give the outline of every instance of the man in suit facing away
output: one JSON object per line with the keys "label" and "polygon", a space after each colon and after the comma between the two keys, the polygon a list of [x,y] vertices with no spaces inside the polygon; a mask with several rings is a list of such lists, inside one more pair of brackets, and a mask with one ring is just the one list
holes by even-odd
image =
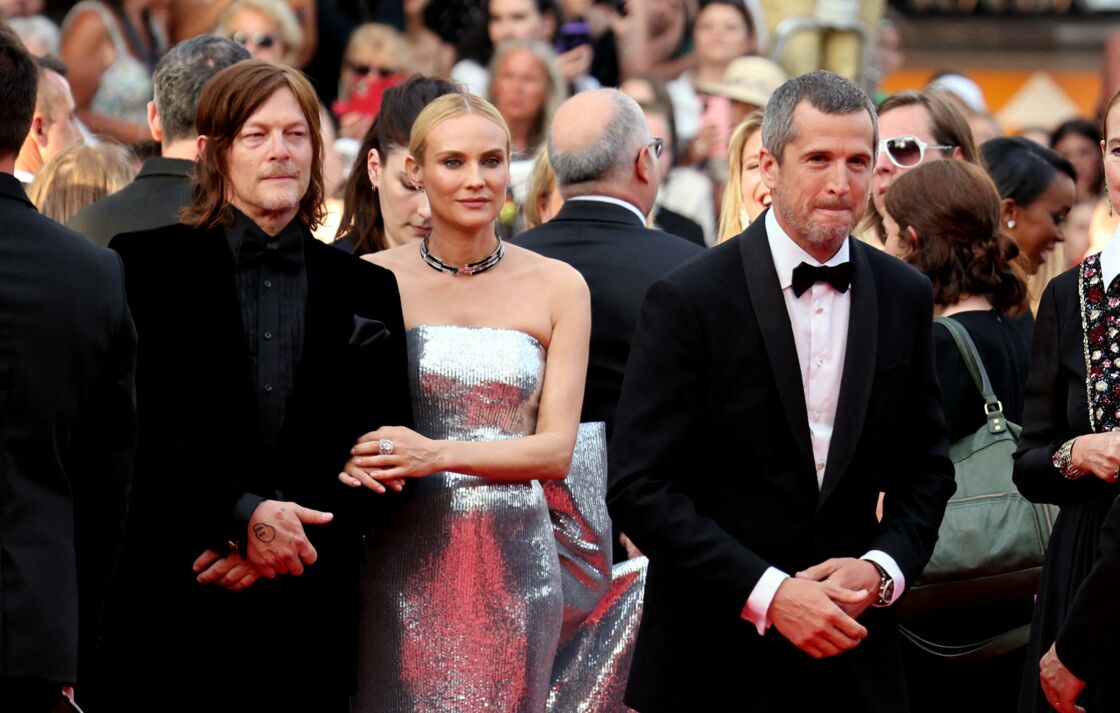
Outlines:
{"label": "man in suit facing away", "polygon": [[14,31],[0,22],[0,219],[0,553],[0,710],[48,713],[61,699],[63,687],[76,683],[81,696],[86,664],[94,642],[104,584],[116,553],[123,516],[136,428],[133,392],[137,340],[124,295],[124,277],[120,257],[37,213],[12,171],[35,109],[38,68]]}
{"label": "man in suit facing away", "polygon": [[[629,362],[610,449],[609,505],[618,523],[650,560],[643,616],[626,701],[642,713],[687,710],[777,711],[827,709],[894,712],[908,710],[892,604],[927,562],[954,482],[931,347],[932,295],[927,278],[849,236],[865,211],[877,143],[874,106],[854,83],[826,71],[791,79],[770,98],[764,122],[761,169],[774,205],[742,235],[716,247],[655,283],[647,294]],[[886,492],[882,520],[875,518],[879,491]]]}
{"label": "man in suit facing away", "polygon": [[411,423],[404,326],[397,284],[391,273],[315,240],[310,232],[323,217],[322,142],[317,98],[308,80],[295,69],[262,60],[247,60],[221,70],[204,87],[198,108],[199,156],[194,200],[177,226],[115,236],[111,245],[125,260],[128,296],[141,342],[136,386],[141,429],[122,566],[110,602],[108,641],[113,682],[110,711],[347,711],[354,681],[361,537],[400,496],[351,490],[336,479],[358,437],[383,425]]}
{"label": "man in suit facing away", "polygon": [[590,288],[592,303],[592,328],[588,372],[581,421],[604,421],[610,435],[624,372],[643,296],[652,282],[703,250],[679,237],[645,227],[645,217],[653,208],[661,179],[658,159],[664,140],[651,137],[641,109],[633,99],[613,88],[579,93],[561,104],[550,127],[547,152],[556,174],[557,186],[566,203],[552,220],[517,236],[516,243],[542,254],[569,263],[581,273]]}
{"label": "man in suit facing away", "polygon": [[229,39],[208,35],[201,35],[179,43],[160,59],[153,76],[155,99],[148,103],[148,122],[152,137],[161,144],[161,155],[148,159],[132,182],[120,190],[80,210],[68,222],[68,226],[105,247],[115,235],[177,224],[179,212],[191,202],[191,174],[198,151],[198,136],[195,126],[195,116],[202,88],[210,77],[232,64],[250,58],[248,51],[241,45]]}

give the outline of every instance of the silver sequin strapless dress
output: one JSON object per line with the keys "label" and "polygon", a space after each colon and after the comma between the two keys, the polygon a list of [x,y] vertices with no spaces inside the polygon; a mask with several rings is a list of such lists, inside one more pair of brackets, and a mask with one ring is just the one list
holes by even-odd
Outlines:
{"label": "silver sequin strapless dress", "polygon": [[[373,537],[363,572],[357,696],[354,709],[359,713],[411,713],[477,711],[540,713],[545,709],[563,617],[560,563],[548,507],[538,481],[507,483],[447,472],[425,476],[392,524]],[[408,348],[416,430],[433,439],[488,441],[517,438],[534,433],[545,366],[545,350],[533,337],[515,330],[423,325],[408,331]]]}

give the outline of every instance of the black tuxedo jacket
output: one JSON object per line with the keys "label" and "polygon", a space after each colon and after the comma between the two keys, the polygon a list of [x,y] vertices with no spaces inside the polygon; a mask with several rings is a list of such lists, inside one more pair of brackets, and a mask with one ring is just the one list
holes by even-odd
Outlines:
{"label": "black tuxedo jacket", "polygon": [[[235,283],[235,262],[223,230],[201,231],[178,225],[166,229],[118,236],[111,245],[124,258],[129,302],[133,309],[140,341],[137,387],[140,433],[124,558],[111,603],[115,640],[109,644],[111,665],[126,693],[138,693],[137,682],[152,674],[156,685],[184,696],[209,692],[199,681],[217,671],[235,671],[260,692],[292,690],[309,685],[344,694],[352,680],[360,536],[399,500],[344,486],[336,478],[358,436],[382,425],[411,424],[405,333],[396,279],[390,272],[318,242],[305,230],[305,266],[308,285],[304,344],[277,447],[269,451],[262,448],[247,347]],[[206,548],[223,548],[227,540],[248,538],[233,516],[234,505],[245,492],[335,513],[333,524],[305,527],[319,559],[300,576],[261,580],[239,593],[196,583],[191,564]]]}
{"label": "black tuxedo jacket", "polygon": [[195,163],[186,160],[154,157],[147,160],[133,181],[120,190],[80,210],[66,224],[99,245],[106,246],[115,235],[128,232],[135,232],[178,224],[178,212],[192,200],[191,174]]}
{"label": "black tuxedo jacket", "polygon": [[[955,489],[931,347],[932,298],[928,281],[910,267],[855,240],[849,240],[855,272],[842,384],[823,485],[817,486],[796,346],[762,221],[758,220],[742,235],[715,248],[654,284],[647,295],[631,355],[610,450],[609,506],[617,524],[650,559],[644,611],[626,701],[640,711],[721,710],[807,710],[821,702],[843,710],[898,711],[907,707],[891,610],[870,608],[860,618],[871,634],[851,652],[818,662],[792,646],[772,626],[763,637],[740,615],[752,590],[769,565],[793,573],[831,557],[857,557],[874,548],[890,554],[911,583],[928,561],[947,499]],[[878,492],[886,491],[883,522],[875,520]]]}
{"label": "black tuxedo jacket", "polygon": [[37,212],[12,174],[0,174],[0,542],[0,676],[74,682],[77,676],[80,621],[83,647],[92,640],[103,589],[120,535],[136,429],[133,384],[137,341],[124,296],[124,278],[119,258]]}
{"label": "black tuxedo jacket", "polygon": [[676,235],[646,228],[636,215],[622,207],[604,202],[569,200],[552,220],[515,238],[516,243],[546,256],[564,261],[578,270],[587,282],[591,297],[592,324],[588,370],[581,421],[604,421],[611,432],[626,365],[644,294],[652,283],[703,250]]}

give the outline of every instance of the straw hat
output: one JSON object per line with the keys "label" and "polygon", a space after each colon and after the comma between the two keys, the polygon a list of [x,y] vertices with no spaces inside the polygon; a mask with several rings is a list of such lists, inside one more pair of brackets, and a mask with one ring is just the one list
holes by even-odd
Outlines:
{"label": "straw hat", "polygon": [[760,107],[765,106],[771,94],[787,80],[787,75],[778,65],[766,58],[759,56],[743,56],[733,60],[728,66],[720,83],[696,83],[697,91],[726,97],[732,100]]}

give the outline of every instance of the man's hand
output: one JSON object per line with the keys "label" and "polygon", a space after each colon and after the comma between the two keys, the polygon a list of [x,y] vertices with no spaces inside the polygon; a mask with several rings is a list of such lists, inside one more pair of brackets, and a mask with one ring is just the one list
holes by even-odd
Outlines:
{"label": "man's hand", "polygon": [[796,646],[815,658],[825,658],[853,648],[867,635],[867,630],[842,610],[838,604],[856,605],[866,598],[868,592],[847,590],[832,582],[819,582],[805,579],[787,578],[780,585],[771,603],[768,614],[773,624],[783,636]]}
{"label": "man's hand", "polygon": [[317,558],[317,552],[307,538],[303,528],[304,524],[320,525],[329,523],[334,515],[305,508],[293,502],[265,500],[255,510],[249,522],[247,551],[250,564],[256,568],[260,575],[270,579],[280,574],[302,575],[305,565],[313,564]]}
{"label": "man's hand", "polygon": [[797,573],[796,578],[836,584],[844,591],[864,591],[868,594],[862,601],[855,603],[837,601],[838,606],[853,619],[858,618],[866,608],[877,600],[881,577],[876,567],[868,561],[854,558],[833,558]]}
{"label": "man's hand", "polygon": [[216,583],[220,586],[236,591],[243,589],[249,586],[260,577],[259,571],[236,551],[230,553],[224,557],[212,550],[207,549],[193,564],[193,570],[198,573],[197,581],[202,584]]}
{"label": "man's hand", "polygon": [[1080,706],[1076,705],[1076,698],[1086,686],[1085,682],[1079,679],[1065,667],[1058,657],[1056,651],[1056,645],[1052,645],[1040,662],[1040,680],[1043,691],[1048,702],[1060,713],[1084,713],[1085,709]]}

